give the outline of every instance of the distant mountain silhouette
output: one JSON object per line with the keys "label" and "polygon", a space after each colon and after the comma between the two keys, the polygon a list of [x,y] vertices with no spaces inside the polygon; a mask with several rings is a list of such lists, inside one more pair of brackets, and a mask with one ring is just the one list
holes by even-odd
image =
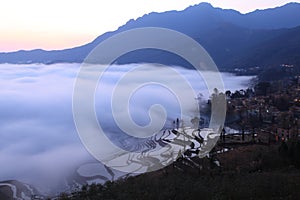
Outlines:
{"label": "distant mountain silhouette", "polygon": [[238,62],[234,65],[241,65],[245,66],[246,64],[249,66],[266,66],[270,67],[274,66],[278,66],[278,64],[291,64],[295,65],[300,66],[300,26],[290,29],[280,31],[281,34],[277,34],[277,36],[264,41],[250,48],[245,51],[244,55],[239,55]]}
{"label": "distant mountain silhouette", "polygon": [[220,10],[220,14],[225,20],[234,24],[240,26],[251,29],[271,29],[292,28],[300,25],[299,22],[300,12],[299,14],[300,7],[300,3],[289,3],[281,7],[262,10],[257,10],[253,12],[247,14],[241,15],[240,13],[232,11],[231,12],[227,11],[227,12]]}
{"label": "distant mountain silhouette", "polygon": [[[300,46],[299,28],[300,24],[300,4],[296,3],[290,3],[284,6],[272,9],[263,10],[259,10],[246,14],[242,14],[233,10],[225,10],[213,7],[207,3],[201,3],[201,4],[189,7],[182,11],[171,11],[160,13],[151,13],[143,16],[135,20],[131,20],[114,32],[108,32],[100,36],[90,43],[79,47],[64,50],[48,51],[41,50],[23,51],[8,53],[0,53],[0,63],[43,63],[48,64],[62,62],[82,62],[89,52],[101,42],[111,36],[120,32],[135,28],[146,27],[159,27],[168,28],[179,31],[188,35],[200,43],[210,54],[221,70],[226,70],[238,67],[243,68],[253,66],[267,67],[269,65],[278,65],[284,63],[298,64],[300,59],[298,55]],[[120,64],[144,62],[178,65],[190,67],[186,61],[171,53],[155,50],[147,49],[133,52],[120,57],[116,62]]]}

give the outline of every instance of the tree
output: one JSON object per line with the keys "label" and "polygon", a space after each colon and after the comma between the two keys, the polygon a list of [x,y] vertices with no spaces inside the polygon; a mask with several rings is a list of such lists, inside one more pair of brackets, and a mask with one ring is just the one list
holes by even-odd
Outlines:
{"label": "tree", "polygon": [[229,97],[227,98],[231,97],[231,91],[229,90],[228,89],[225,93],[226,97]]}

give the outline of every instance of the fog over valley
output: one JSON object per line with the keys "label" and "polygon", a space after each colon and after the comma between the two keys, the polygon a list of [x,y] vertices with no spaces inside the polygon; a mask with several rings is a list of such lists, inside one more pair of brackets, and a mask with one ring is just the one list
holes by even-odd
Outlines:
{"label": "fog over valley", "polygon": [[[74,125],[72,109],[72,96],[76,78],[81,64],[67,64],[62,63],[50,65],[36,64],[24,65],[0,64],[0,160],[1,166],[0,181],[9,180],[19,180],[44,188],[57,184],[66,174],[70,173],[83,164],[96,161],[87,151],[81,142]],[[95,106],[99,124],[109,133],[108,137],[112,139],[119,137],[120,132],[112,114],[111,101],[116,84],[119,84],[119,91],[123,92],[115,97],[123,97],[116,100],[117,106],[114,115],[122,118],[124,110],[119,106],[124,105],[123,98],[132,89],[132,85],[139,85],[147,78],[155,77],[155,80],[164,80],[179,90],[185,93],[182,83],[176,81],[176,76],[163,74],[164,68],[171,68],[166,66],[147,64],[134,64],[130,65],[112,65],[100,80],[95,96]],[[161,85],[153,83],[148,85],[144,85],[133,92],[128,104],[131,118],[138,126],[145,126],[151,121],[148,114],[151,105],[160,104],[165,109],[167,116],[165,126],[171,126],[173,120],[180,115],[179,104],[175,94]],[[205,99],[209,97],[205,83],[199,74],[194,70],[190,70],[178,67],[172,67],[183,79],[188,81],[194,91],[195,95],[202,93]],[[253,76],[237,76],[227,73],[222,73],[225,89],[233,91],[245,88]],[[138,71],[131,75],[129,79],[119,82],[127,73],[143,65],[143,70]],[[195,104],[196,99],[185,99],[191,102],[191,113]]]}

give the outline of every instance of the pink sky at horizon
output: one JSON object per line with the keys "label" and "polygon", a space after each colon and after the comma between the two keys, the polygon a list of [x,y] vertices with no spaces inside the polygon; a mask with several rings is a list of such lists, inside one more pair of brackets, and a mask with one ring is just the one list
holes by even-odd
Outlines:
{"label": "pink sky at horizon", "polygon": [[[0,52],[8,52],[22,50],[42,49],[49,50],[56,50],[70,48],[88,43],[92,41],[98,36],[108,31],[113,31],[133,18],[137,18],[151,12],[161,12],[169,10],[182,10],[188,6],[197,4],[203,2],[209,2],[215,7],[220,7],[226,9],[234,9],[244,13],[250,12],[259,9],[271,8],[283,5],[290,2],[300,2],[300,0],[291,1],[285,0],[263,0],[246,0],[242,1],[232,0],[209,0],[205,1],[201,0],[163,0],[153,0],[150,2],[146,0],[133,0],[121,1],[113,0],[104,3],[98,0],[75,1],[67,0],[46,0],[42,1],[36,0],[4,0],[1,4],[2,11],[0,13]],[[99,26],[94,25],[99,23]]]}

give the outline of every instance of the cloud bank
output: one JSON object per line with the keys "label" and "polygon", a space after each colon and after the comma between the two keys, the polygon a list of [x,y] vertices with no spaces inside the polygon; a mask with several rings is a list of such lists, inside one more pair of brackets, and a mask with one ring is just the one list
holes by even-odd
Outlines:
{"label": "cloud bank", "polygon": [[[1,64],[0,70],[0,181],[16,179],[30,183],[48,186],[55,184],[64,176],[82,164],[88,162],[95,161],[82,144],[79,138],[73,121],[72,108],[72,96],[74,83],[80,66],[79,64],[31,65],[21,65]],[[172,126],[172,120],[180,115],[179,103],[174,94],[166,88],[156,84],[150,84],[139,88],[132,96],[129,102],[129,109],[132,119],[137,125],[142,126],[149,124],[150,120],[148,112],[150,107],[155,104],[161,104],[166,109],[167,117],[166,126]],[[97,89],[95,98],[96,102],[95,106],[99,122],[109,134],[110,138],[118,137],[119,131],[111,113],[111,102],[112,92],[117,82],[127,73],[139,65],[126,65],[122,66],[113,66],[100,81]],[[146,70],[135,74],[131,79],[124,82],[120,87],[125,94],[131,84],[138,84],[148,77],[154,77],[162,79],[180,89],[182,84],[172,76],[161,73],[163,66],[145,65]],[[194,90],[195,94],[202,93],[207,97],[209,96],[204,82],[194,71],[181,68],[175,68],[178,73],[188,80]],[[224,81],[225,89],[235,90],[245,88],[245,85],[252,77],[238,77],[223,72],[222,76]],[[122,116],[125,110],[119,109],[118,115]],[[191,112],[193,109],[193,103],[191,103]],[[185,99],[190,102],[195,100]]]}

